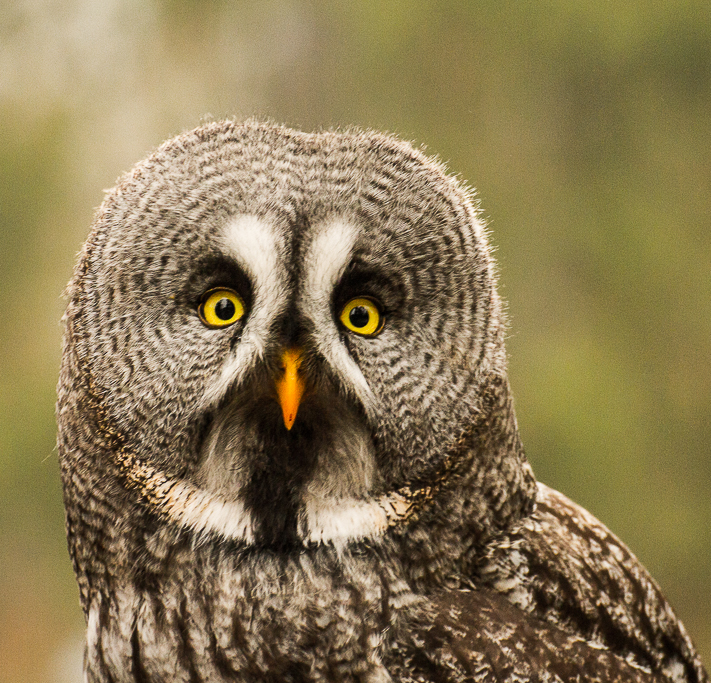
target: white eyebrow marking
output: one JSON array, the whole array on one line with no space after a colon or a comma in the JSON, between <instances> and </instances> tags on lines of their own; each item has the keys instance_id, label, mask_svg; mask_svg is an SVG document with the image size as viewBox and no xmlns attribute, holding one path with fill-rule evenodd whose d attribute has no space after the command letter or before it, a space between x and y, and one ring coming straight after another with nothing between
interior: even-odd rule
<instances>
[{"instance_id":1,"label":"white eyebrow marking","mask_svg":"<svg viewBox=\"0 0 711 683\"><path fill-rule=\"evenodd\" d=\"M312 241L307 252L305 273L306 277L305 287L307 294L311 298L311 302L328 303L333 289L342 275L349 261L357 235L355 227L341 219L323 225Z\"/></svg>"},{"instance_id":2,"label":"white eyebrow marking","mask_svg":"<svg viewBox=\"0 0 711 683\"><path fill-rule=\"evenodd\" d=\"M344 381L344 385L352 390L372 418L375 412L375 398L359 368L343 344L331 308L333 291L349 262L358 233L358 227L342 218L336 218L321 225L307 249L305 258L304 283L300 298L300 307L304 315L314 323L315 339L319 349L327 360Z\"/></svg>"},{"instance_id":3,"label":"white eyebrow marking","mask_svg":"<svg viewBox=\"0 0 711 683\"><path fill-rule=\"evenodd\" d=\"M283 256L280 249L283 245L279 243L279 236L275 227L272 223L253 215L242 215L227 223L223 232L224 246L239 263L253 280L257 288L277 284L279 280L279 257Z\"/></svg>"},{"instance_id":4,"label":"white eyebrow marking","mask_svg":"<svg viewBox=\"0 0 711 683\"><path fill-rule=\"evenodd\" d=\"M249 277L253 288L253 300L249 317L245 326L242 337L233 354L225 361L219 378L206 390L200 408L205 408L220 400L232 384L241 380L258 359L263 357L269 337L270 324L281 312L287 301L287 287L284 251L284 240L273 223L253 215L241 215L227 223L222 233L219 246L230 256L236 260Z\"/></svg>"}]
</instances>

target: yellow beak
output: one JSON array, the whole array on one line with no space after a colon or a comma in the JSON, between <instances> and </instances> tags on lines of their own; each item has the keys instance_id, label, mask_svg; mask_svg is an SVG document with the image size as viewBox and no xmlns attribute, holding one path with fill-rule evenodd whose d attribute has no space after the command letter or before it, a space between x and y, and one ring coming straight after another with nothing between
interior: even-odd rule
<instances>
[{"instance_id":1,"label":"yellow beak","mask_svg":"<svg viewBox=\"0 0 711 683\"><path fill-rule=\"evenodd\" d=\"M299 370L302 360L302 353L300 349L288 349L283 352L282 357L283 376L276 382L276 386L279 400L282 409L284 422L287 430L291 430L295 420L300 402L304 392L305 384L304 380L299 374Z\"/></svg>"}]
</instances>

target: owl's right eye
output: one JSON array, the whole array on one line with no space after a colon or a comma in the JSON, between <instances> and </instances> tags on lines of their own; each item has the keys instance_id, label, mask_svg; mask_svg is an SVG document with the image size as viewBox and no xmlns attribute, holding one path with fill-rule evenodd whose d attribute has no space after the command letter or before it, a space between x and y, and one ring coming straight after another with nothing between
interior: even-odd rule
<instances>
[{"instance_id":1,"label":"owl's right eye","mask_svg":"<svg viewBox=\"0 0 711 683\"><path fill-rule=\"evenodd\" d=\"M243 318L245 311L244 301L234 290L223 288L214 288L204 293L201 302L198 307L198 314L201 320L207 327L215 329L231 325Z\"/></svg>"}]
</instances>

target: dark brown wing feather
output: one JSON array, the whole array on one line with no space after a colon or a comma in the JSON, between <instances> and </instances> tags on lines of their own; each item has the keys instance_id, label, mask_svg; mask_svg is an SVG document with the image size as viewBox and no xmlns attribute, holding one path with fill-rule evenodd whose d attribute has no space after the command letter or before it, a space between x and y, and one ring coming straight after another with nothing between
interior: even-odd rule
<instances>
[{"instance_id":1,"label":"dark brown wing feather","mask_svg":"<svg viewBox=\"0 0 711 683\"><path fill-rule=\"evenodd\" d=\"M649 683L665 679L626 661L606 648L594 647L581 638L524 613L499 594L474 590L446 592L432 601L437 614L411 647L397 651L400 661L391 671L394 679L403 681L476 682L534 681L607 683L613 681L636 683Z\"/></svg>"},{"instance_id":2,"label":"dark brown wing feather","mask_svg":"<svg viewBox=\"0 0 711 683\"><path fill-rule=\"evenodd\" d=\"M562 681L566 682L579 681L595 682L624 681L639 683L665 680L642 668L627 662L607 649L592 646L580 638L522 612L500 595L478 591L468 593L454 592L444 594L437 599L438 615L427 637L433 641L442 643L440 648L425 649L433 654L424 657L434 664L449 670L447 680L458 681Z\"/></svg>"},{"instance_id":3,"label":"dark brown wing feather","mask_svg":"<svg viewBox=\"0 0 711 683\"><path fill-rule=\"evenodd\" d=\"M540 484L536 510L513 531L498 538L492 543L486 556L479 564L477 587L493 589L528 615L585 641L607 649L624 660L663 676L663 680L705 683L708 677L689 637L655 582L630 550L596 518L558 492Z\"/></svg>"}]
</instances>

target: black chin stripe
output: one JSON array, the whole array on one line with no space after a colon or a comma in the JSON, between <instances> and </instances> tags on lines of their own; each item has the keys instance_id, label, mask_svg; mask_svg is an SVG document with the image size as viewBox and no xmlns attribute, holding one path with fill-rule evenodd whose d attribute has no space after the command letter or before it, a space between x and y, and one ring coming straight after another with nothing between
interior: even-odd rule
<instances>
[{"instance_id":1,"label":"black chin stripe","mask_svg":"<svg viewBox=\"0 0 711 683\"><path fill-rule=\"evenodd\" d=\"M273 547L290 546L298 543L297 523L298 491L294 490L293 484L282 477L269 470L261 470L252 476L245 492L245 500L246 506L252 513L255 525L255 540L257 544Z\"/></svg>"},{"instance_id":2,"label":"black chin stripe","mask_svg":"<svg viewBox=\"0 0 711 683\"><path fill-rule=\"evenodd\" d=\"M255 524L255 539L257 543L269 546L290 546L300 543L297 528L297 518L304 488L311 479L316 462L317 442L312 421L298 418L291 431L287 431L279 414L277 419L269 420L260 428L262 448L259 458L254 461L244 493L245 506L252 514Z\"/></svg>"}]
</instances>

